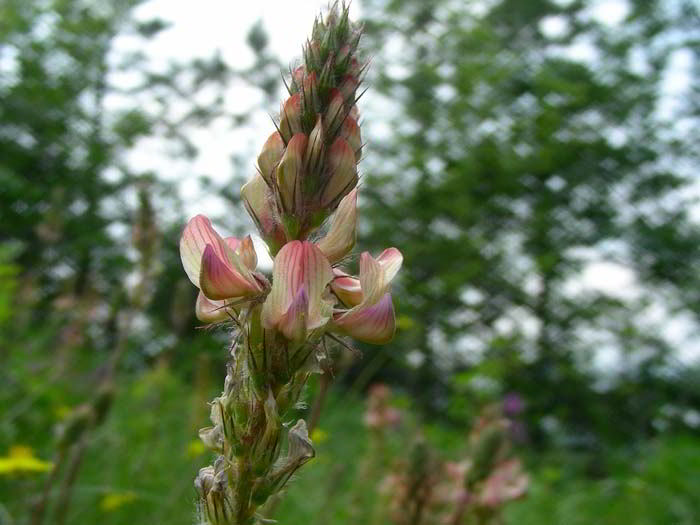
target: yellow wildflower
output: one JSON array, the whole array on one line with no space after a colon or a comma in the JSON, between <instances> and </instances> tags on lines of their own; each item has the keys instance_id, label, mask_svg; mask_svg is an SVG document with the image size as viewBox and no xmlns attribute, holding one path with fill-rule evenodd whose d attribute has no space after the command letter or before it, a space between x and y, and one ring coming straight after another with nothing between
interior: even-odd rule
<instances>
[{"instance_id":1,"label":"yellow wildflower","mask_svg":"<svg viewBox=\"0 0 700 525\"><path fill-rule=\"evenodd\" d=\"M7 456L0 458L0 475L11 475L16 473L45 472L51 470L53 466L52 462L47 462L35 457L33 451L30 447L22 445L15 445L10 448Z\"/></svg>"}]
</instances>

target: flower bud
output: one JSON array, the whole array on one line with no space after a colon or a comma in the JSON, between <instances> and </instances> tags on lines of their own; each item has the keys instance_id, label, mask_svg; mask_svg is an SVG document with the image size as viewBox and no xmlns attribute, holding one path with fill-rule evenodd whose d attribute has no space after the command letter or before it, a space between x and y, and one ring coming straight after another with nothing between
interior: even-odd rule
<instances>
[{"instance_id":1,"label":"flower bud","mask_svg":"<svg viewBox=\"0 0 700 525\"><path fill-rule=\"evenodd\" d=\"M324 116L324 122L329 136L332 137L339 131L341 127L346 115L343 96L341 92L336 89L332 89L330 95L330 99L327 110Z\"/></svg>"},{"instance_id":2,"label":"flower bud","mask_svg":"<svg viewBox=\"0 0 700 525\"><path fill-rule=\"evenodd\" d=\"M303 51L305 63L313 70L316 69L320 69L322 63L321 48L320 43L316 40L312 40L304 47Z\"/></svg>"},{"instance_id":3,"label":"flower bud","mask_svg":"<svg viewBox=\"0 0 700 525\"><path fill-rule=\"evenodd\" d=\"M307 136L302 133L298 133L293 136L289 142L286 150L277 168L276 177L278 193L282 209L287 215L292 215L301 210L303 206L302 191L301 187L304 169L304 165L303 161L308 140Z\"/></svg>"},{"instance_id":4,"label":"flower bud","mask_svg":"<svg viewBox=\"0 0 700 525\"><path fill-rule=\"evenodd\" d=\"M297 92L302 90L303 82L306 70L303 64L295 69L292 73L292 84L293 92Z\"/></svg>"},{"instance_id":5,"label":"flower bud","mask_svg":"<svg viewBox=\"0 0 700 525\"><path fill-rule=\"evenodd\" d=\"M260 174L255 174L251 180L244 184L241 190L241 195L246 209L253 220L261 236L274 256L281 247L286 242L285 234L275 208L274 197L269 185Z\"/></svg>"},{"instance_id":6,"label":"flower bud","mask_svg":"<svg viewBox=\"0 0 700 525\"><path fill-rule=\"evenodd\" d=\"M304 78L303 85L303 95L304 111L307 116L311 112L315 112L316 107L318 107L319 103L318 82L317 77L315 72L313 72Z\"/></svg>"},{"instance_id":7,"label":"flower bud","mask_svg":"<svg viewBox=\"0 0 700 525\"><path fill-rule=\"evenodd\" d=\"M329 171L326 175L327 178L321 196L321 206L325 208L334 208L337 203L355 187L358 181L356 166L355 154L347 141L343 137L338 137L331 146L328 153L328 161Z\"/></svg>"},{"instance_id":8,"label":"flower bud","mask_svg":"<svg viewBox=\"0 0 700 525\"><path fill-rule=\"evenodd\" d=\"M331 264L338 262L350 252L354 246L356 241L356 212L357 190L356 188L342 199L336 211L330 228L326 236L317 243L318 247L328 259Z\"/></svg>"},{"instance_id":9,"label":"flower bud","mask_svg":"<svg viewBox=\"0 0 700 525\"><path fill-rule=\"evenodd\" d=\"M353 57L350 61L349 69L348 70L348 74L358 79L364 68L364 65L360 63L357 59Z\"/></svg>"},{"instance_id":10,"label":"flower bud","mask_svg":"<svg viewBox=\"0 0 700 525\"><path fill-rule=\"evenodd\" d=\"M344 68L348 66L350 58L352 53L350 45L344 45L339 51L336 56L336 63L339 67Z\"/></svg>"},{"instance_id":11,"label":"flower bud","mask_svg":"<svg viewBox=\"0 0 700 525\"><path fill-rule=\"evenodd\" d=\"M270 135L263 146L257 160L260 173L270 186L272 184L272 180L274 176L274 170L284 151L285 146L280 133L276 131Z\"/></svg>"},{"instance_id":12,"label":"flower bud","mask_svg":"<svg viewBox=\"0 0 700 525\"><path fill-rule=\"evenodd\" d=\"M289 142L294 134L302 132L301 119L301 93L296 93L286 100L282 108L281 112L279 130L282 137L285 142Z\"/></svg>"},{"instance_id":13,"label":"flower bud","mask_svg":"<svg viewBox=\"0 0 700 525\"><path fill-rule=\"evenodd\" d=\"M354 104L355 101L356 91L359 84L355 77L351 75L346 75L343 80L339 88L344 100L350 104Z\"/></svg>"},{"instance_id":14,"label":"flower bud","mask_svg":"<svg viewBox=\"0 0 700 525\"><path fill-rule=\"evenodd\" d=\"M355 118L348 115L343 122L341 129L341 136L345 138L354 152L356 161L359 162L361 158L362 148L362 141L360 128Z\"/></svg>"},{"instance_id":15,"label":"flower bud","mask_svg":"<svg viewBox=\"0 0 700 525\"><path fill-rule=\"evenodd\" d=\"M319 96L322 100L326 100L328 90L333 83L335 72L335 63L331 60L327 60L324 65L323 69L322 69L318 80L319 90Z\"/></svg>"},{"instance_id":16,"label":"flower bud","mask_svg":"<svg viewBox=\"0 0 700 525\"><path fill-rule=\"evenodd\" d=\"M322 118L319 114L317 118L316 124L309 136L309 143L306 152L307 156L306 160L307 172L317 178L320 174L322 169L324 158L324 135Z\"/></svg>"}]
</instances>

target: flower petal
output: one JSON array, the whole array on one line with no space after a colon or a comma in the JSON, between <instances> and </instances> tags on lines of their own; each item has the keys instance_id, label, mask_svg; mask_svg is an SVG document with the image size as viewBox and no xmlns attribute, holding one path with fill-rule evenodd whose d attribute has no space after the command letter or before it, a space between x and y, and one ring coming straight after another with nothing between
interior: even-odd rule
<instances>
[{"instance_id":1,"label":"flower petal","mask_svg":"<svg viewBox=\"0 0 700 525\"><path fill-rule=\"evenodd\" d=\"M356 241L356 212L357 188L352 191L341 200L335 214L330 228L326 236L317 243L318 247L326 256L331 264L338 262L350 252L354 246Z\"/></svg>"},{"instance_id":2,"label":"flower petal","mask_svg":"<svg viewBox=\"0 0 700 525\"><path fill-rule=\"evenodd\" d=\"M241 240L235 237L231 236L229 237L224 238L224 241L229 248L233 251L236 252L240 246Z\"/></svg>"},{"instance_id":3,"label":"flower petal","mask_svg":"<svg viewBox=\"0 0 700 525\"><path fill-rule=\"evenodd\" d=\"M284 243L286 239L279 219L276 212L276 207L273 194L268 184L258 172L241 188L241 195L246 209L253 220L263 239L268 245L271 251L274 255Z\"/></svg>"},{"instance_id":4,"label":"flower petal","mask_svg":"<svg viewBox=\"0 0 700 525\"><path fill-rule=\"evenodd\" d=\"M309 298L304 287L302 286L295 297L286 313L281 316L278 327L287 339L294 341L300 342L305 339L307 331L307 326L306 322L309 305Z\"/></svg>"},{"instance_id":5,"label":"flower petal","mask_svg":"<svg viewBox=\"0 0 700 525\"><path fill-rule=\"evenodd\" d=\"M274 170L282 155L285 145L280 134L276 131L270 135L263 146L262 150L257 160L260 173L265 180L270 184L274 176Z\"/></svg>"},{"instance_id":6,"label":"flower petal","mask_svg":"<svg viewBox=\"0 0 700 525\"><path fill-rule=\"evenodd\" d=\"M386 293L378 302L372 305L361 305L343 313L335 314L333 321L333 329L343 334L351 336L359 341L376 344L386 344L393 338L396 326L394 309L390 293Z\"/></svg>"},{"instance_id":7,"label":"flower petal","mask_svg":"<svg viewBox=\"0 0 700 525\"><path fill-rule=\"evenodd\" d=\"M202 257L207 246L211 246L214 254L223 261L229 261L234 254L230 248L213 228L209 219L203 215L197 215L189 221L184 230L180 242L180 254L183 266L185 271L192 283L199 288L200 284L199 280L200 276Z\"/></svg>"},{"instance_id":8,"label":"flower petal","mask_svg":"<svg viewBox=\"0 0 700 525\"><path fill-rule=\"evenodd\" d=\"M250 235L248 235L240 242L236 251L240 257L244 265L250 270L254 270L257 266L257 257L252 239Z\"/></svg>"},{"instance_id":9,"label":"flower petal","mask_svg":"<svg viewBox=\"0 0 700 525\"><path fill-rule=\"evenodd\" d=\"M335 277L330 284L332 290L345 306L352 307L361 303L363 299L363 295L359 279L351 276L337 269L333 269Z\"/></svg>"},{"instance_id":10,"label":"flower petal","mask_svg":"<svg viewBox=\"0 0 700 525\"><path fill-rule=\"evenodd\" d=\"M372 257L368 252L361 253L359 268L360 266L359 278L360 284L363 294L363 302L369 305L374 304L386 293L389 283L384 280L384 272L379 262Z\"/></svg>"},{"instance_id":11,"label":"flower petal","mask_svg":"<svg viewBox=\"0 0 700 525\"><path fill-rule=\"evenodd\" d=\"M313 243L306 241L293 241L288 243L283 247L275 258L273 270L273 282L271 290L263 306L262 313L262 323L265 328L278 328L303 287L308 298L308 309L306 321L306 330L312 330L325 324L328 320L330 314L326 300L322 297L326 287L333 277L332 270L330 264L323 254Z\"/></svg>"},{"instance_id":12,"label":"flower petal","mask_svg":"<svg viewBox=\"0 0 700 525\"><path fill-rule=\"evenodd\" d=\"M403 257L401 253L398 249L392 247L385 250L377 257L377 261L382 267L384 271L384 278L387 284L391 282L398 272L403 262Z\"/></svg>"},{"instance_id":13,"label":"flower petal","mask_svg":"<svg viewBox=\"0 0 700 525\"><path fill-rule=\"evenodd\" d=\"M301 93L296 93L287 99L283 104L280 116L280 120L279 129L283 139L287 142L290 140L293 135L300 132L302 128L301 123Z\"/></svg>"},{"instance_id":14,"label":"flower petal","mask_svg":"<svg viewBox=\"0 0 700 525\"><path fill-rule=\"evenodd\" d=\"M210 299L215 300L219 300L249 295L261 292L260 286L246 269L249 279L233 269L230 264L226 264L216 253L212 245L208 244L205 248L202 256L199 282L202 292ZM236 253L231 256L237 257Z\"/></svg>"},{"instance_id":15,"label":"flower petal","mask_svg":"<svg viewBox=\"0 0 700 525\"><path fill-rule=\"evenodd\" d=\"M234 308L226 307L226 301L213 301L209 299L200 291L197 298L195 311L197 319L204 323L213 323L231 320L231 315L235 314Z\"/></svg>"}]
</instances>

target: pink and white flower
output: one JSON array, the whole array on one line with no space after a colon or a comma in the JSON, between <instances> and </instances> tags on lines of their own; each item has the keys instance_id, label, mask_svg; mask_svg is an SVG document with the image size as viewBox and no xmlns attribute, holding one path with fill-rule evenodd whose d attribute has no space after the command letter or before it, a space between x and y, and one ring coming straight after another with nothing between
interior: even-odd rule
<instances>
[{"instance_id":1,"label":"pink and white flower","mask_svg":"<svg viewBox=\"0 0 700 525\"><path fill-rule=\"evenodd\" d=\"M284 246L277 255L274 262L272 287L262 309L261 320L263 327L269 329L274 328L278 330L288 339L299 342L303 341L311 331L324 327L331 317L333 302L327 295L326 289L333 277L331 265L317 246L308 241L291 241Z\"/></svg>"},{"instance_id":2,"label":"pink and white flower","mask_svg":"<svg viewBox=\"0 0 700 525\"><path fill-rule=\"evenodd\" d=\"M360 260L360 278L354 278L336 271L336 277L331 284L331 289L350 309L336 309L333 314L332 329L336 331L364 342L382 344L389 342L394 336L396 325L394 310L389 288L391 282L398 272L403 261L403 257L397 248L389 248L375 259L367 252L362 253Z\"/></svg>"},{"instance_id":3,"label":"pink and white flower","mask_svg":"<svg viewBox=\"0 0 700 525\"><path fill-rule=\"evenodd\" d=\"M189 221L183 232L180 243L180 255L184 269L191 282L200 289L200 296L197 301L197 315L204 323L223 319L226 314L226 307L234 299L251 297L261 294L268 284L262 275L254 271L257 265L257 258L250 235L241 240L234 237L222 238L213 228L209 219L203 215L198 215Z\"/></svg>"}]
</instances>

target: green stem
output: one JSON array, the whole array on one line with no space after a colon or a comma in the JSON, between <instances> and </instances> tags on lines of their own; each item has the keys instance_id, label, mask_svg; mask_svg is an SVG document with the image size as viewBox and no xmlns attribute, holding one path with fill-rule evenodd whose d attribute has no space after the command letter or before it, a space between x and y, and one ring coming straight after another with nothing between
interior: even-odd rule
<instances>
[{"instance_id":1,"label":"green stem","mask_svg":"<svg viewBox=\"0 0 700 525\"><path fill-rule=\"evenodd\" d=\"M235 490L236 514L236 520L234 525L248 525L257 507L251 503L251 496L253 483L250 458L244 457L238 460L237 467L237 477Z\"/></svg>"}]
</instances>

